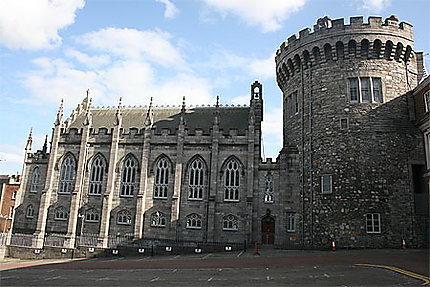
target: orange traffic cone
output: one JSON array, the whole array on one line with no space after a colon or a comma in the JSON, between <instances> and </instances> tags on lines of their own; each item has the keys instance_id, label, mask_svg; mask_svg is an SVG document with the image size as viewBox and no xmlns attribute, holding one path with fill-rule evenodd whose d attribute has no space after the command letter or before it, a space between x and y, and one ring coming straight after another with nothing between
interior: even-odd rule
<instances>
[{"instance_id":1,"label":"orange traffic cone","mask_svg":"<svg viewBox=\"0 0 430 287\"><path fill-rule=\"evenodd\" d=\"M258 244L259 243L255 242L255 248L254 255L259 255L258 248Z\"/></svg>"},{"instance_id":2,"label":"orange traffic cone","mask_svg":"<svg viewBox=\"0 0 430 287\"><path fill-rule=\"evenodd\" d=\"M333 237L332 242L332 251L336 251L335 239Z\"/></svg>"},{"instance_id":3,"label":"orange traffic cone","mask_svg":"<svg viewBox=\"0 0 430 287\"><path fill-rule=\"evenodd\" d=\"M404 237L402 240L402 249L406 249L406 245Z\"/></svg>"}]
</instances>

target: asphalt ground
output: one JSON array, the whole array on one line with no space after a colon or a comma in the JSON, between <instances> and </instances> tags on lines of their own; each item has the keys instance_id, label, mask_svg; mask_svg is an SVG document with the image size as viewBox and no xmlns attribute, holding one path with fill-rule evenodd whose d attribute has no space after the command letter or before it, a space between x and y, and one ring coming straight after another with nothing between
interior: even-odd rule
<instances>
[{"instance_id":1,"label":"asphalt ground","mask_svg":"<svg viewBox=\"0 0 430 287\"><path fill-rule=\"evenodd\" d=\"M334 252L326 251L300 251L264 249L257 256L251 251L152 257L143 255L139 257L114 257L77 260L48 260L28 261L8 259L0 264L0 286L175 286L332 286L417 286L428 285L429 269L429 250L339 250Z\"/></svg>"}]
</instances>

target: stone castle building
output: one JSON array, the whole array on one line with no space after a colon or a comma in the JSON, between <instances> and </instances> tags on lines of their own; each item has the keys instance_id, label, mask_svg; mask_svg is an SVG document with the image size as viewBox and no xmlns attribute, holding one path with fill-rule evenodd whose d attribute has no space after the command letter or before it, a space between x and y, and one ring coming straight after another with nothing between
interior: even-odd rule
<instances>
[{"instance_id":1,"label":"stone castle building","mask_svg":"<svg viewBox=\"0 0 430 287\"><path fill-rule=\"evenodd\" d=\"M276 55L277 82L283 93L283 147L275 161L261 159L261 123L263 119L263 87L257 80L251 86L249 107L237 107L217 105L204 107L187 107L184 102L180 107L153 107L152 100L148 107L124 107L120 101L117 108L94 108L88 95L65 121L61 104L54 126L49 151L47 143L35 153L31 152L31 133L27 142L21 189L18 196L13 229L14 233L34 234L33 247L42 247L47 236L54 234L63 236L62 246L74 248L77 238L91 233L96 239L93 245L108 248L110 236L127 234L135 240L169 239L179 241L247 243L254 242L289 247L325 247L334 239L342 247L398 247L405 238L410 246L425 246L428 242L428 212L415 207L415 193L426 194L428 203L428 191L414 185L414 178L424 178L425 164L422 132L409 120L412 107L405 93L415 87L423 76L422 53L415 52L411 25L398 20L393 16L383 21L380 17L369 17L368 23L363 23L363 17L353 17L347 26L342 19L320 18L312 31L305 28L282 44Z\"/></svg>"}]
</instances>

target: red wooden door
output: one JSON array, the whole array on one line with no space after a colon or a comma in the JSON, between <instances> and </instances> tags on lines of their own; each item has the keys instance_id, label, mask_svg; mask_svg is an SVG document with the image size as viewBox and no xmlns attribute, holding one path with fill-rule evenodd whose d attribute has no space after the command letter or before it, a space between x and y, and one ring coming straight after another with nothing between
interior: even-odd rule
<instances>
[{"instance_id":1,"label":"red wooden door","mask_svg":"<svg viewBox=\"0 0 430 287\"><path fill-rule=\"evenodd\" d=\"M262 231L261 229L262 235L262 243L265 244L274 244L275 238L275 222L274 218L270 216L267 216L263 218L262 223Z\"/></svg>"}]
</instances>

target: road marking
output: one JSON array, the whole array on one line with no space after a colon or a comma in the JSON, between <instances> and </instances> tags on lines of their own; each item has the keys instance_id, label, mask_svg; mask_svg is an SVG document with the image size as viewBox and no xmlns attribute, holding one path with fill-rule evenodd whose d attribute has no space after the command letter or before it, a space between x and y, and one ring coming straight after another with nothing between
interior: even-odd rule
<instances>
[{"instance_id":1,"label":"road marking","mask_svg":"<svg viewBox=\"0 0 430 287\"><path fill-rule=\"evenodd\" d=\"M326 278L330 278L330 276L329 275L325 273L324 275Z\"/></svg>"},{"instance_id":2,"label":"road marking","mask_svg":"<svg viewBox=\"0 0 430 287\"><path fill-rule=\"evenodd\" d=\"M210 253L206 255L201 258L201 259L205 259L209 257L210 256L212 255Z\"/></svg>"},{"instance_id":3,"label":"road marking","mask_svg":"<svg viewBox=\"0 0 430 287\"><path fill-rule=\"evenodd\" d=\"M211 277L206 281L211 282L213 279L213 277Z\"/></svg>"},{"instance_id":4,"label":"road marking","mask_svg":"<svg viewBox=\"0 0 430 287\"><path fill-rule=\"evenodd\" d=\"M180 255L177 255L169 259L172 260L176 259L180 257Z\"/></svg>"},{"instance_id":5,"label":"road marking","mask_svg":"<svg viewBox=\"0 0 430 287\"><path fill-rule=\"evenodd\" d=\"M430 278L426 276L409 271L405 270L392 266L379 265L365 264L356 264L354 265L360 266L371 267L382 268L394 271L395 272L420 280L424 281L425 282L421 285L429 285L430 283Z\"/></svg>"},{"instance_id":6,"label":"road marking","mask_svg":"<svg viewBox=\"0 0 430 287\"><path fill-rule=\"evenodd\" d=\"M243 253L245 251L241 251L237 256L238 257L240 257Z\"/></svg>"},{"instance_id":7,"label":"road marking","mask_svg":"<svg viewBox=\"0 0 430 287\"><path fill-rule=\"evenodd\" d=\"M177 269L173 269L172 272L177 272Z\"/></svg>"},{"instance_id":8,"label":"road marking","mask_svg":"<svg viewBox=\"0 0 430 287\"><path fill-rule=\"evenodd\" d=\"M45 278L45 281L51 280L55 280L61 278L61 276L54 276L56 277L49 278Z\"/></svg>"},{"instance_id":9,"label":"road marking","mask_svg":"<svg viewBox=\"0 0 430 287\"><path fill-rule=\"evenodd\" d=\"M154 282L159 280L159 277L156 277L152 279L151 278L150 282Z\"/></svg>"},{"instance_id":10,"label":"road marking","mask_svg":"<svg viewBox=\"0 0 430 287\"><path fill-rule=\"evenodd\" d=\"M268 276L266 278L268 282L270 280L270 276Z\"/></svg>"}]
</instances>

